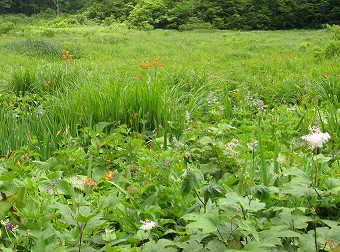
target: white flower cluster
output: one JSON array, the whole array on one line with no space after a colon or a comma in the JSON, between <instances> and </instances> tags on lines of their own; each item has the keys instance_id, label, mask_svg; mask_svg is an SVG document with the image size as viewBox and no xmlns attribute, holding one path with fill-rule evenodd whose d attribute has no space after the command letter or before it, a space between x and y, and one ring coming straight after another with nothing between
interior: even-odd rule
<instances>
[{"instance_id":1,"label":"white flower cluster","mask_svg":"<svg viewBox=\"0 0 340 252\"><path fill-rule=\"evenodd\" d=\"M190 118L191 120L190 115L190 114L187 110L185 113L185 119L187 123L190 123Z\"/></svg>"},{"instance_id":2,"label":"white flower cluster","mask_svg":"<svg viewBox=\"0 0 340 252\"><path fill-rule=\"evenodd\" d=\"M323 143L324 144L332 137L326 132L327 133L322 133L319 127L309 127L310 133L310 134L303 136L300 138L304 140L306 145L312 150L323 147Z\"/></svg>"},{"instance_id":3,"label":"white flower cluster","mask_svg":"<svg viewBox=\"0 0 340 252\"><path fill-rule=\"evenodd\" d=\"M157 223L153 221L147 220L143 221L141 221L142 226L141 224L140 229L146 231L150 230L154 227L155 227Z\"/></svg>"},{"instance_id":4,"label":"white flower cluster","mask_svg":"<svg viewBox=\"0 0 340 252\"><path fill-rule=\"evenodd\" d=\"M75 177L71 177L69 181L70 181L70 182L73 187L82 186L83 184L83 180L81 178L74 176Z\"/></svg>"},{"instance_id":5,"label":"white flower cluster","mask_svg":"<svg viewBox=\"0 0 340 252\"><path fill-rule=\"evenodd\" d=\"M225 146L225 150L228 155L229 153L232 157L236 158L239 154L239 153L236 149L239 144L239 140L235 139L232 139L231 142L230 142Z\"/></svg>"}]
</instances>

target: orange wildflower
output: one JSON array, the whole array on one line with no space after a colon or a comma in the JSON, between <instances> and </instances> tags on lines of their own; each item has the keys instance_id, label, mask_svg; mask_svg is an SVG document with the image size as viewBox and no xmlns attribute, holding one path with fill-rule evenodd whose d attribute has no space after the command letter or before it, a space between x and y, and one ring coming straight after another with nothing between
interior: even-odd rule
<instances>
[{"instance_id":1,"label":"orange wildflower","mask_svg":"<svg viewBox=\"0 0 340 252\"><path fill-rule=\"evenodd\" d=\"M164 65L160 63L160 64L157 65L160 67L162 67Z\"/></svg>"},{"instance_id":2,"label":"orange wildflower","mask_svg":"<svg viewBox=\"0 0 340 252\"><path fill-rule=\"evenodd\" d=\"M140 63L139 65L140 67L144 67L146 65L144 63Z\"/></svg>"},{"instance_id":3,"label":"orange wildflower","mask_svg":"<svg viewBox=\"0 0 340 252\"><path fill-rule=\"evenodd\" d=\"M67 62L71 61L73 59L73 55L69 52L71 51L63 50L62 52L62 56L61 56L64 61Z\"/></svg>"},{"instance_id":4,"label":"orange wildflower","mask_svg":"<svg viewBox=\"0 0 340 252\"><path fill-rule=\"evenodd\" d=\"M45 87L49 86L51 84L51 80L48 80L47 82L43 84Z\"/></svg>"},{"instance_id":5,"label":"orange wildflower","mask_svg":"<svg viewBox=\"0 0 340 252\"><path fill-rule=\"evenodd\" d=\"M104 178L107 179L109 179L113 177L114 176L114 172L110 170L108 172L104 174Z\"/></svg>"},{"instance_id":6,"label":"orange wildflower","mask_svg":"<svg viewBox=\"0 0 340 252\"><path fill-rule=\"evenodd\" d=\"M83 180L83 184L90 187L95 185L96 184L94 180L91 178L84 178Z\"/></svg>"}]
</instances>

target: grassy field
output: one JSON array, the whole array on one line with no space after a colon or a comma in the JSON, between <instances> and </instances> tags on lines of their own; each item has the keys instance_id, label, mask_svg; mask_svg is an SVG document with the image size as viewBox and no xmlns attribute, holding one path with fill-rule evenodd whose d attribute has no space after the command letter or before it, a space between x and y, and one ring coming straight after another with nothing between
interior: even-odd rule
<instances>
[{"instance_id":1,"label":"grassy field","mask_svg":"<svg viewBox=\"0 0 340 252\"><path fill-rule=\"evenodd\" d=\"M0 52L3 59L0 63L0 187L3 196L0 205L1 232L0 245L1 251L219 251L339 251L340 163L340 73L338 27L321 30L263 31L231 31L201 30L182 32L168 30L140 31L130 30L121 25L53 28L23 25L0 37Z\"/></svg>"}]
</instances>

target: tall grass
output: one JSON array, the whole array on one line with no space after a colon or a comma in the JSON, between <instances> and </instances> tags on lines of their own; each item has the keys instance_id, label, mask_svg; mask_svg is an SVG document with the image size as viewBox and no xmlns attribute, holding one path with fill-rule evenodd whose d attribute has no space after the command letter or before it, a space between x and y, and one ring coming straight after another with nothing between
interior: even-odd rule
<instances>
[{"instance_id":1,"label":"tall grass","mask_svg":"<svg viewBox=\"0 0 340 252\"><path fill-rule=\"evenodd\" d=\"M319 60L315 57L317 48L326 43L329 39L324 31L293 31L257 32L213 31L208 34L193 31L184 33L172 31L157 31L144 32L100 26L100 27L52 28L54 36L47 39L24 39L6 35L0 43L0 52L8 58L7 64L0 64L1 90L6 93L12 93L16 95L9 110L1 106L2 126L4 134L3 152L20 147L27 143L24 139L28 132L36 135L44 157L48 157L58 145L55 135L61 129L67 130L72 135L76 136L81 128L95 125L99 122L108 122L112 125L126 124L134 130L145 134L156 129L165 141L173 136L179 138L185 128L185 114L187 110L193 118L212 120L207 103L207 99L211 93L218 97L222 110L216 115L221 116L236 126L243 126L245 118L254 119L254 111L244 101L247 91L251 91L254 97L264 100L266 108L270 109L283 105L306 104L311 101L321 104L323 100L329 101L338 109L339 102L337 70L340 63L335 59ZM158 57L162 67L154 66L150 68L139 67L140 63L151 61ZM75 58L70 62L64 62L61 57L63 48L71 51ZM332 121L329 127L336 129L336 114L325 109ZM33 37L38 35L38 29L31 28L26 35ZM311 121L311 118L301 118L301 125ZM16 128L17 133L10 132L9 128Z\"/></svg>"}]
</instances>

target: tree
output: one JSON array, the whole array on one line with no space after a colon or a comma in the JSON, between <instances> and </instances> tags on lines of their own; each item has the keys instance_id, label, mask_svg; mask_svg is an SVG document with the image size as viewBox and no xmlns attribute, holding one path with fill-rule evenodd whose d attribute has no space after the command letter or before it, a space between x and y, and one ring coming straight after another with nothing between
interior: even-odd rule
<instances>
[{"instance_id":1,"label":"tree","mask_svg":"<svg viewBox=\"0 0 340 252\"><path fill-rule=\"evenodd\" d=\"M56 7L56 12L58 17L60 14L60 0L53 0L54 3Z\"/></svg>"},{"instance_id":2,"label":"tree","mask_svg":"<svg viewBox=\"0 0 340 252\"><path fill-rule=\"evenodd\" d=\"M0 0L0 4L1 8L0 9L0 13L7 13L7 11L11 8L12 4L12 0Z\"/></svg>"}]
</instances>

